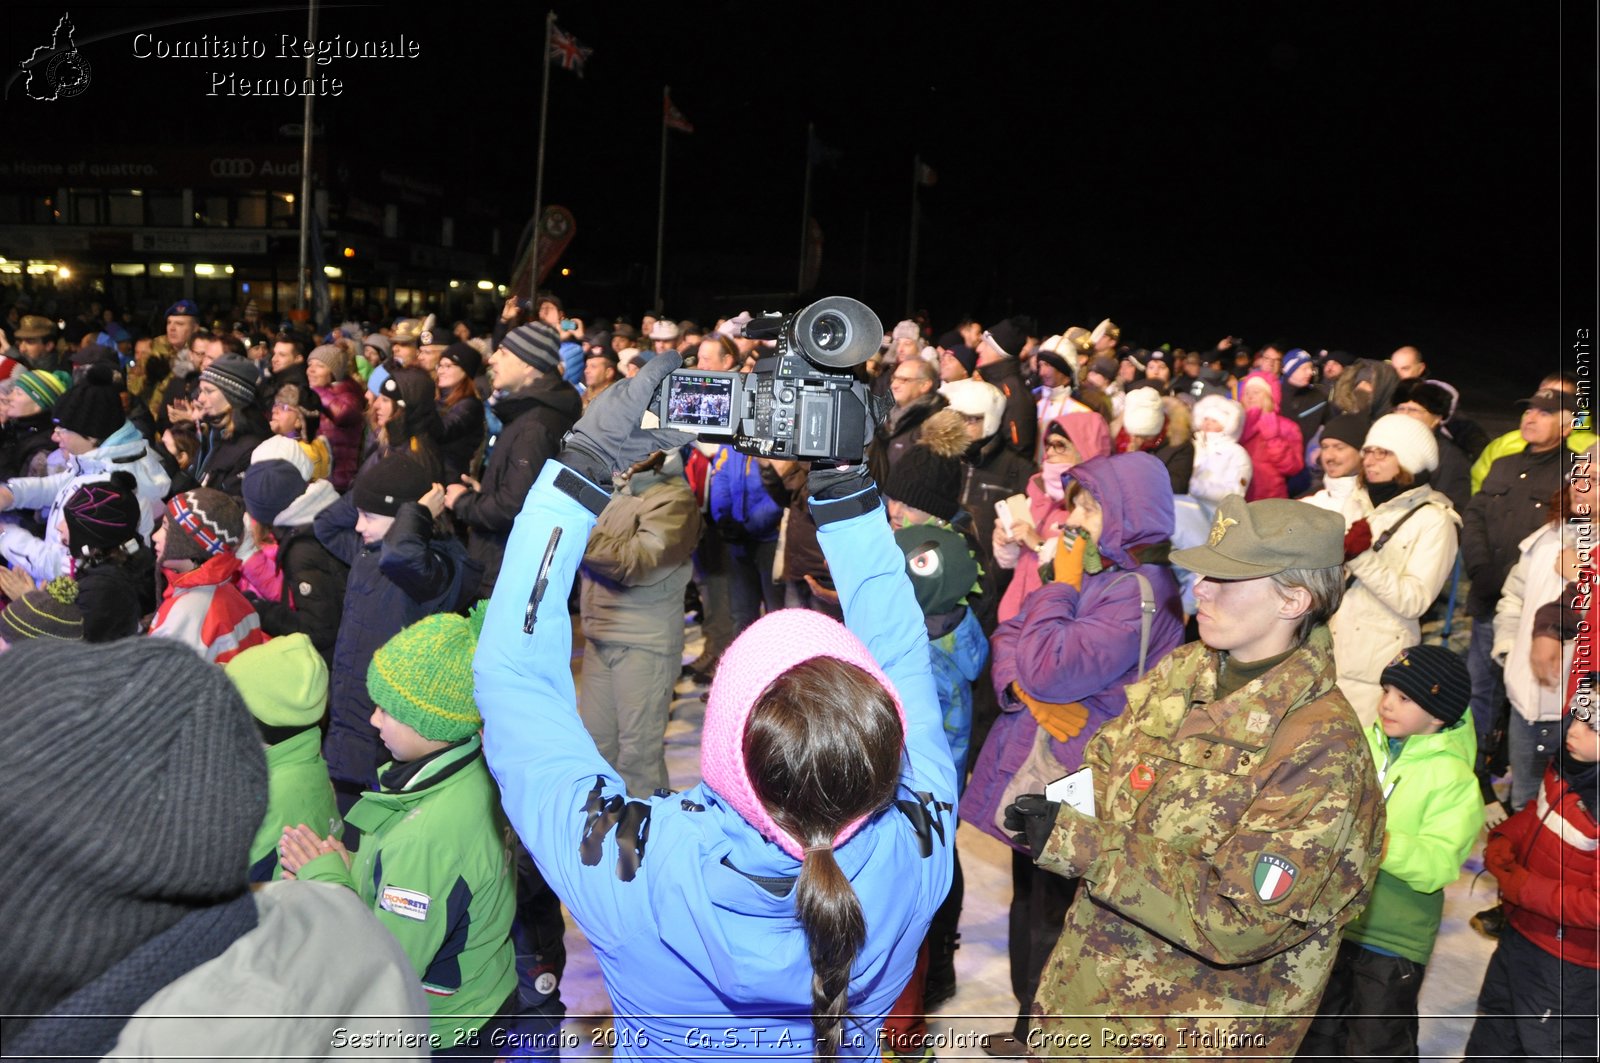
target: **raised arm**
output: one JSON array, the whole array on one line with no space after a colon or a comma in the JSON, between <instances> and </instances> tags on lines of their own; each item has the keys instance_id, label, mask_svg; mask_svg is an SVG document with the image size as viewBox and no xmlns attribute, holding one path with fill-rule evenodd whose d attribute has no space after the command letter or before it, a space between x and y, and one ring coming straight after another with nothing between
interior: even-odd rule
<instances>
[{"instance_id":1,"label":"raised arm","mask_svg":"<svg viewBox=\"0 0 1600 1063\"><path fill-rule=\"evenodd\" d=\"M925 624L905 569L905 559L884 516L876 488L861 465L849 470L812 470L810 509L818 528L818 538L841 599L846 625L867 647L898 691L907 719L908 785L914 790L932 793L937 801L955 802L957 776L944 735L942 712L932 677Z\"/></svg>"},{"instance_id":2,"label":"raised arm","mask_svg":"<svg viewBox=\"0 0 1600 1063\"><path fill-rule=\"evenodd\" d=\"M655 450L683 445L683 433L639 430L639 419L656 385L678 362L677 356L661 356L634 377L607 390L575 428L558 460L545 463L514 523L479 642L474 664L477 703L484 720L486 760L500 787L504 810L539 867L592 939L604 947L626 932L644 914L630 883L643 884L642 850L648 803L628 801L622 781L601 756L578 717L571 669L571 626L565 603L596 517L610 499L600 485L611 483L611 474Z\"/></svg>"}]
</instances>

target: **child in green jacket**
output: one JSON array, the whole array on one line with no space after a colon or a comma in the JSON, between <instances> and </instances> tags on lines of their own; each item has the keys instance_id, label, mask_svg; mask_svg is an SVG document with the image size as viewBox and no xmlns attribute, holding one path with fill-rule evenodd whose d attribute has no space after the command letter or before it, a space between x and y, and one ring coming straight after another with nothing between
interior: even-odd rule
<instances>
[{"instance_id":1,"label":"child in green jacket","mask_svg":"<svg viewBox=\"0 0 1600 1063\"><path fill-rule=\"evenodd\" d=\"M1382 862L1369 905L1347 928L1316 1018L1299 1050L1300 1057L1418 1058L1418 994L1441 922L1445 887L1457 878L1484 822L1474 771L1477 741L1467 706L1471 691L1470 676L1461 657L1440 646L1420 645L1406 650L1381 673L1383 697L1367 736L1385 798L1386 824Z\"/></svg>"},{"instance_id":2,"label":"child in green jacket","mask_svg":"<svg viewBox=\"0 0 1600 1063\"><path fill-rule=\"evenodd\" d=\"M470 620L454 614L434 614L404 629L375 653L366 682L375 705L372 721L394 760L380 768L380 790L364 794L345 817L358 836L348 852L336 837L304 824L284 830L280 843L281 862L298 878L341 883L356 891L401 943L430 998L435 1056L451 1055L450 1049L481 1051L490 1047L488 1021L511 1013L517 981L511 933L516 883L499 796L482 758L479 715L474 700L472 664L482 610Z\"/></svg>"},{"instance_id":3,"label":"child in green jacket","mask_svg":"<svg viewBox=\"0 0 1600 1063\"><path fill-rule=\"evenodd\" d=\"M223 668L249 708L266 749L269 796L267 813L250 848L250 881L265 882L283 878L278 856L278 843L284 828L304 823L337 835L342 829L326 764L322 756L320 727L328 700L328 672L326 663L305 634L295 633L240 651Z\"/></svg>"}]
</instances>

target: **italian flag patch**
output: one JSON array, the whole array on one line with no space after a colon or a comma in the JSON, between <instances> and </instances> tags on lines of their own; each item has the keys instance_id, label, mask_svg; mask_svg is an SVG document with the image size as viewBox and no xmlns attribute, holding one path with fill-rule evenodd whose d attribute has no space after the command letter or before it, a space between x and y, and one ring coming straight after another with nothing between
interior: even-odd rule
<instances>
[{"instance_id":1,"label":"italian flag patch","mask_svg":"<svg viewBox=\"0 0 1600 1063\"><path fill-rule=\"evenodd\" d=\"M1254 886L1259 898L1265 903L1270 904L1282 899L1292 889L1298 870L1289 862L1279 857L1263 853L1258 855L1253 872Z\"/></svg>"}]
</instances>

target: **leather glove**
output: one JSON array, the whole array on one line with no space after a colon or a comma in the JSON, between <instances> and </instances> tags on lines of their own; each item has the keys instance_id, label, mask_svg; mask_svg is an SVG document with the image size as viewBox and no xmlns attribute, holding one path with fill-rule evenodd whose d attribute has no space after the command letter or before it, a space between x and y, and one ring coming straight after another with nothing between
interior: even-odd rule
<instances>
[{"instance_id":1,"label":"leather glove","mask_svg":"<svg viewBox=\"0 0 1600 1063\"><path fill-rule=\"evenodd\" d=\"M864 463L844 466L827 466L821 463L814 463L809 471L807 479L807 492L810 499L816 501L827 501L845 498L875 485Z\"/></svg>"},{"instance_id":2,"label":"leather glove","mask_svg":"<svg viewBox=\"0 0 1600 1063\"><path fill-rule=\"evenodd\" d=\"M647 429L640 426L660 384L680 363L680 356L670 352L651 359L634 377L620 380L604 390L591 404L564 439L558 461L602 487L610 486L614 474L621 473L656 451L675 449L695 440L692 434L670 429Z\"/></svg>"},{"instance_id":3,"label":"leather glove","mask_svg":"<svg viewBox=\"0 0 1600 1063\"><path fill-rule=\"evenodd\" d=\"M1052 832L1061 807L1059 803L1047 800L1042 794L1022 794L1005 809L1003 824L1006 830L1015 832L1014 841L1020 846L1024 846L1036 861L1043 851Z\"/></svg>"},{"instance_id":4,"label":"leather glove","mask_svg":"<svg viewBox=\"0 0 1600 1063\"><path fill-rule=\"evenodd\" d=\"M1348 561L1368 550L1372 546L1373 537L1369 522L1363 518L1355 521L1347 531L1344 540L1344 559Z\"/></svg>"}]
</instances>

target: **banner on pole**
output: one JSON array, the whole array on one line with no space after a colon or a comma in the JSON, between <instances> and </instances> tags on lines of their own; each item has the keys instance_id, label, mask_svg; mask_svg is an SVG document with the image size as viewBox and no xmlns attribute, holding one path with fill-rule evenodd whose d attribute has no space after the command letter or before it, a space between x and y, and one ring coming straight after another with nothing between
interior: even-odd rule
<instances>
[{"instance_id":1,"label":"banner on pole","mask_svg":"<svg viewBox=\"0 0 1600 1063\"><path fill-rule=\"evenodd\" d=\"M687 133L694 133L694 127L679 108L673 103L670 97L670 90L664 90L663 99L663 121L668 128Z\"/></svg>"},{"instance_id":2,"label":"banner on pole","mask_svg":"<svg viewBox=\"0 0 1600 1063\"><path fill-rule=\"evenodd\" d=\"M544 209L538 237L538 261L533 288L541 285L575 235L575 219L567 208L557 205L552 205ZM533 241L530 240L522 249L509 286L512 292L525 292L530 290L530 258Z\"/></svg>"}]
</instances>

